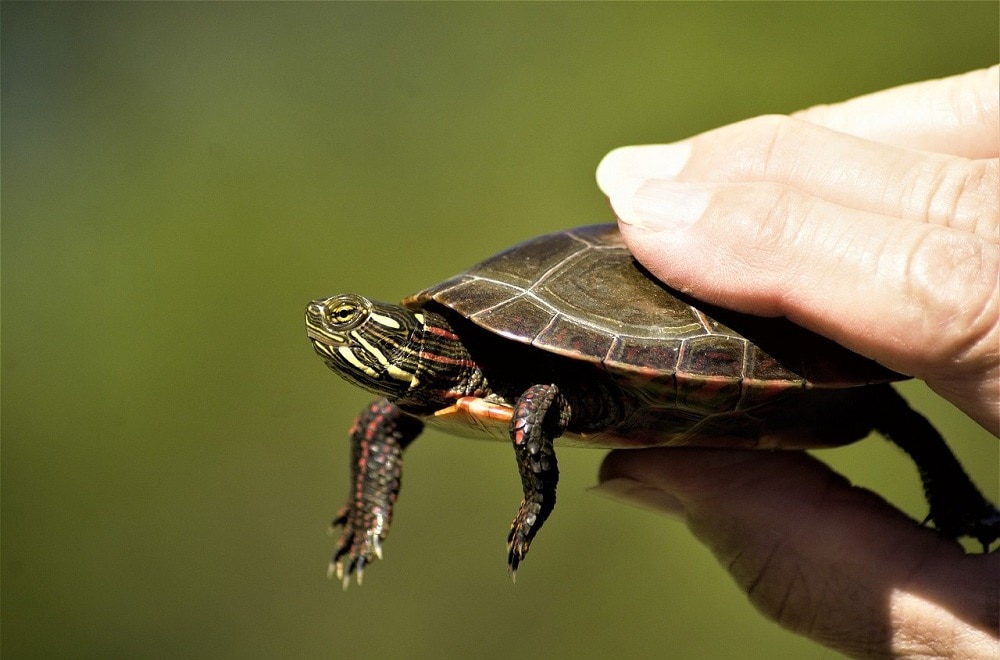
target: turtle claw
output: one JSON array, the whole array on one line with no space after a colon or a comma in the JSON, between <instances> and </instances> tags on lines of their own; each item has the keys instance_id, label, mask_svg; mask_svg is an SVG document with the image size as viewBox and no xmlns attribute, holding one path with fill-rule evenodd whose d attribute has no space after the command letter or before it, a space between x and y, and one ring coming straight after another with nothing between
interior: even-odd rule
<instances>
[{"instance_id":1,"label":"turtle claw","mask_svg":"<svg viewBox=\"0 0 1000 660\"><path fill-rule=\"evenodd\" d=\"M328 577L336 576L343 584L345 591L353 574L359 586L363 583L364 568L374 560L383 558L382 542L385 532L384 517L377 514L370 520L366 517L362 517L366 522L361 525L354 525L355 516L346 515L338 516L331 527L343 526L343 531L339 540L338 546L328 567Z\"/></svg>"},{"instance_id":2,"label":"turtle claw","mask_svg":"<svg viewBox=\"0 0 1000 660\"><path fill-rule=\"evenodd\" d=\"M345 567L345 563L343 560L331 561L327 570L328 578L332 578L335 576L341 582L343 590L346 591L350 584L352 573L355 577L357 583L360 587L363 581L364 563L361 558L356 562L352 561Z\"/></svg>"},{"instance_id":3,"label":"turtle claw","mask_svg":"<svg viewBox=\"0 0 1000 660\"><path fill-rule=\"evenodd\" d=\"M985 506L989 507L989 511L985 513L977 520L973 530L969 534L978 540L982 545L984 554L989 552L990 546L1000 538L1000 511L987 502Z\"/></svg>"},{"instance_id":4,"label":"turtle claw","mask_svg":"<svg viewBox=\"0 0 1000 660\"><path fill-rule=\"evenodd\" d=\"M937 531L950 538L969 537L978 541L982 546L984 553L989 553L991 545L1000 539L1000 511L976 492L965 493L965 499L953 501L936 497L932 499L931 511L922 522L921 526L932 524ZM942 495L939 491L933 495Z\"/></svg>"},{"instance_id":5,"label":"turtle claw","mask_svg":"<svg viewBox=\"0 0 1000 660\"><path fill-rule=\"evenodd\" d=\"M536 503L523 502L511 526L507 541L508 553L508 572L516 583L516 575L520 564L528 552L532 540L540 526L537 513L540 506Z\"/></svg>"},{"instance_id":6,"label":"turtle claw","mask_svg":"<svg viewBox=\"0 0 1000 660\"><path fill-rule=\"evenodd\" d=\"M352 487L346 504L339 509L331 524L331 529L342 529L331 561L330 576L336 575L346 588L353 575L359 585L363 582L364 568L377 559L383 559L382 545L389 531L393 506L398 495L401 476L403 450L419 433L423 425L420 420L405 413L387 399L383 398L375 401L358 416L351 430L352 466Z\"/></svg>"},{"instance_id":7,"label":"turtle claw","mask_svg":"<svg viewBox=\"0 0 1000 660\"><path fill-rule=\"evenodd\" d=\"M364 556L344 562L344 559L340 559L332 560L328 567L327 575L331 580L334 576L342 583L342 587L346 591L351 581L352 574L360 587L363 583L364 567L366 563Z\"/></svg>"},{"instance_id":8,"label":"turtle claw","mask_svg":"<svg viewBox=\"0 0 1000 660\"><path fill-rule=\"evenodd\" d=\"M523 552L527 552L525 548L520 555L510 543L508 549L508 573L512 580L512 582L516 584L516 580L519 564L524 555Z\"/></svg>"},{"instance_id":9,"label":"turtle claw","mask_svg":"<svg viewBox=\"0 0 1000 660\"><path fill-rule=\"evenodd\" d=\"M332 579L335 577L341 582L344 592L348 589L350 582L350 576L345 574L343 562L339 561L335 562L331 561L328 566L327 575L328 579Z\"/></svg>"}]
</instances>

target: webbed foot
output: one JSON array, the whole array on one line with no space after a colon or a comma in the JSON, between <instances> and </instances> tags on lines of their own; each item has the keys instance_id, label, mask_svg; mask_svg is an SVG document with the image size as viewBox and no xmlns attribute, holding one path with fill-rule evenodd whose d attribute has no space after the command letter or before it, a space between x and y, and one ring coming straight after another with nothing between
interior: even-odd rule
<instances>
[{"instance_id":1,"label":"webbed foot","mask_svg":"<svg viewBox=\"0 0 1000 660\"><path fill-rule=\"evenodd\" d=\"M930 510L927 518L942 535L954 539L964 536L974 538L982 544L984 552L988 552L990 545L1000 539L1000 511L980 493L940 434L926 418L911 409L904 399L889 385L878 390L881 417L877 420L875 427L911 456L918 468Z\"/></svg>"},{"instance_id":2,"label":"webbed foot","mask_svg":"<svg viewBox=\"0 0 1000 660\"><path fill-rule=\"evenodd\" d=\"M527 553L533 538L542 526L554 507L559 476L553 441L565 431L570 419L569 406L556 385L535 385L525 391L516 403L510 427L510 434L518 465L524 496L518 512L512 523L508 538L508 569L513 579L521 562Z\"/></svg>"},{"instance_id":3,"label":"webbed foot","mask_svg":"<svg viewBox=\"0 0 1000 660\"><path fill-rule=\"evenodd\" d=\"M389 530L393 507L400 488L403 450L422 431L423 423L407 414L385 398L375 401L357 418L351 430L352 462L352 486L350 496L331 524L331 528L341 527L342 531L328 569L329 576L336 575L346 589L353 574L361 584L365 566L377 558L382 559L382 544Z\"/></svg>"},{"instance_id":4,"label":"webbed foot","mask_svg":"<svg viewBox=\"0 0 1000 660\"><path fill-rule=\"evenodd\" d=\"M976 539L981 543L984 553L989 552L990 546L1000 538L1000 512L971 485L960 481L943 486L935 484L927 495L931 505L930 512L923 523L932 522L934 526L941 534L955 539L964 536Z\"/></svg>"}]
</instances>

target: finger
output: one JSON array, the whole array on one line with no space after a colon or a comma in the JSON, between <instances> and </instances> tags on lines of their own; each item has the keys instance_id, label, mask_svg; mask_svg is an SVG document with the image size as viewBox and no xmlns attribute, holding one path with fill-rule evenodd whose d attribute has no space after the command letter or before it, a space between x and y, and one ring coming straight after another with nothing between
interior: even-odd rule
<instances>
[{"instance_id":1,"label":"finger","mask_svg":"<svg viewBox=\"0 0 1000 660\"><path fill-rule=\"evenodd\" d=\"M960 626L959 639L938 640L941 657L957 657L991 644L987 631L996 623L990 600L1000 555L963 556L960 547L923 528L868 491L853 486L806 453L672 448L611 452L602 465L597 492L633 504L659 509L662 502L681 509L689 527L713 552L757 607L782 625L854 657L872 657L893 649L906 656L915 640L935 643L926 620L914 615L914 600L936 605L939 623ZM947 646L949 642L970 646Z\"/></svg>"},{"instance_id":2,"label":"finger","mask_svg":"<svg viewBox=\"0 0 1000 660\"><path fill-rule=\"evenodd\" d=\"M783 116L762 116L710 131L682 143L619 148L608 155L598 168L598 183L613 202L648 178L696 182L769 182L790 186L810 195L843 206L889 216L937 224L974 232L996 242L1000 211L1000 161L968 159L889 146Z\"/></svg>"},{"instance_id":3,"label":"finger","mask_svg":"<svg viewBox=\"0 0 1000 660\"><path fill-rule=\"evenodd\" d=\"M845 208L778 184L696 184L650 181L636 191L631 200L614 200L615 211L635 225L622 224L622 235L635 257L658 278L701 300L761 316L784 316L894 370L923 379L992 431L996 428L1000 397L997 368L1000 345L1000 247L973 234Z\"/></svg>"},{"instance_id":4,"label":"finger","mask_svg":"<svg viewBox=\"0 0 1000 660\"><path fill-rule=\"evenodd\" d=\"M852 135L892 145L972 158L994 158L1000 155L1000 135L997 130L1000 113L998 109L998 89L1000 85L1000 67L994 66L951 77L905 85L873 93L836 104L815 106L793 114L797 118Z\"/></svg>"}]
</instances>

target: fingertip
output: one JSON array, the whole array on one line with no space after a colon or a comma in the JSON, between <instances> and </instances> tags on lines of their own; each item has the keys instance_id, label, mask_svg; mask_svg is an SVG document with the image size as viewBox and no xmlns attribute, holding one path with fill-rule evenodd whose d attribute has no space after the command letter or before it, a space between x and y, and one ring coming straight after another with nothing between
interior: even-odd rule
<instances>
[{"instance_id":1,"label":"fingertip","mask_svg":"<svg viewBox=\"0 0 1000 660\"><path fill-rule=\"evenodd\" d=\"M623 160L627 157L625 153L630 147L619 147L606 154L599 164L596 171L596 179L598 186L607 197L612 198L622 187L625 176Z\"/></svg>"},{"instance_id":2,"label":"fingertip","mask_svg":"<svg viewBox=\"0 0 1000 660\"><path fill-rule=\"evenodd\" d=\"M683 519L685 515L684 505L679 499L669 492L629 478L619 477L600 482L597 486L590 488L589 492L617 502L646 509L678 519Z\"/></svg>"},{"instance_id":3,"label":"fingertip","mask_svg":"<svg viewBox=\"0 0 1000 660\"><path fill-rule=\"evenodd\" d=\"M691 154L691 142L687 140L670 144L633 145L616 148L607 154L598 165L596 176L598 185L607 197L613 197L636 187L636 181L651 179L675 179L687 163Z\"/></svg>"},{"instance_id":4,"label":"fingertip","mask_svg":"<svg viewBox=\"0 0 1000 660\"><path fill-rule=\"evenodd\" d=\"M685 505L671 482L671 456L683 462L684 449L676 448L672 450L652 449L616 450L609 453L602 462L598 474L598 484L588 490L593 494L625 504L653 511L682 521L686 519Z\"/></svg>"}]
</instances>

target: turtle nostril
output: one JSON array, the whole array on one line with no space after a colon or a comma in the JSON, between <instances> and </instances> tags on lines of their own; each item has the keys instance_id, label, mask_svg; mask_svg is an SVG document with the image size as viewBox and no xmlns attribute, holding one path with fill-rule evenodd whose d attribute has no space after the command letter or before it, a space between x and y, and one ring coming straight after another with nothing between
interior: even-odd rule
<instances>
[{"instance_id":1,"label":"turtle nostril","mask_svg":"<svg viewBox=\"0 0 1000 660\"><path fill-rule=\"evenodd\" d=\"M307 307L307 313L312 316L319 317L323 315L324 311L324 307L322 303L313 301Z\"/></svg>"}]
</instances>

